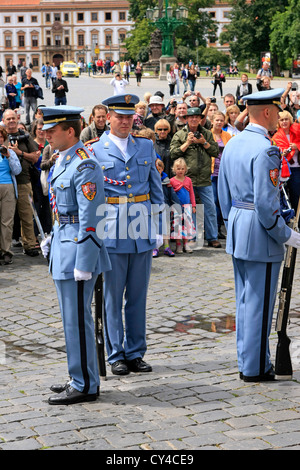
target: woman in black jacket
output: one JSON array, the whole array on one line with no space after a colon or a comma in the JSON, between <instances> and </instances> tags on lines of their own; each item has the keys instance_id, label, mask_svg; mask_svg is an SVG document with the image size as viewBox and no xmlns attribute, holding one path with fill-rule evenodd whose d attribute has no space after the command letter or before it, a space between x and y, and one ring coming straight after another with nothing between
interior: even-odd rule
<instances>
[{"instance_id":1,"label":"woman in black jacket","mask_svg":"<svg viewBox=\"0 0 300 470\"><path fill-rule=\"evenodd\" d=\"M236 93L236 102L241 111L243 111L246 107L243 103L242 98L247 95L252 93L252 86L248 81L248 75L244 72L241 77L241 79L242 83L237 86Z\"/></svg>"},{"instance_id":2,"label":"woman in black jacket","mask_svg":"<svg viewBox=\"0 0 300 470\"><path fill-rule=\"evenodd\" d=\"M170 156L170 149L171 137L170 135L171 127L169 123L166 119L161 119L156 122L154 129L156 137L156 142L155 140L154 147L156 152L160 157L164 164L164 170L166 174L170 177L172 176L172 169L171 171L172 162Z\"/></svg>"}]
</instances>

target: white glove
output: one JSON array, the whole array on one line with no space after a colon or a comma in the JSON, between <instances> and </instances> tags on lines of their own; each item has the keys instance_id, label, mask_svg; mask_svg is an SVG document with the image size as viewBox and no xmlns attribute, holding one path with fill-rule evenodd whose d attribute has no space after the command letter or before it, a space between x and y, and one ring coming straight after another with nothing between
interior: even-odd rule
<instances>
[{"instance_id":1,"label":"white glove","mask_svg":"<svg viewBox=\"0 0 300 470\"><path fill-rule=\"evenodd\" d=\"M92 273L90 272L81 271L74 268L74 275L75 281L87 281L91 279L92 277Z\"/></svg>"},{"instance_id":2,"label":"white glove","mask_svg":"<svg viewBox=\"0 0 300 470\"><path fill-rule=\"evenodd\" d=\"M156 249L157 249L161 248L159 247L163 245L163 236L158 234L156 236Z\"/></svg>"},{"instance_id":3,"label":"white glove","mask_svg":"<svg viewBox=\"0 0 300 470\"><path fill-rule=\"evenodd\" d=\"M300 233L293 230L292 229L290 238L285 242L286 245L291 246L295 248L300 248Z\"/></svg>"},{"instance_id":4,"label":"white glove","mask_svg":"<svg viewBox=\"0 0 300 470\"><path fill-rule=\"evenodd\" d=\"M42 240L42 241L40 245L41 250L44 257L45 258L47 258L48 255L50 250L51 240L51 236L49 236Z\"/></svg>"}]
</instances>

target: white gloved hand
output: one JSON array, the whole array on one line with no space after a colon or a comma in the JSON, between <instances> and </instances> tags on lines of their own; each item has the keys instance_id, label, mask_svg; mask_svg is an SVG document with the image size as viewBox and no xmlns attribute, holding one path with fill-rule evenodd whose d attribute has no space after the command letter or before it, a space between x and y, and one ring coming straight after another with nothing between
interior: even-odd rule
<instances>
[{"instance_id":1,"label":"white gloved hand","mask_svg":"<svg viewBox=\"0 0 300 470\"><path fill-rule=\"evenodd\" d=\"M74 277L75 281L87 281L91 279L92 278L92 274L91 272L87 272L79 270L75 268L74 269Z\"/></svg>"},{"instance_id":2,"label":"white gloved hand","mask_svg":"<svg viewBox=\"0 0 300 470\"><path fill-rule=\"evenodd\" d=\"M295 248L300 248L300 233L293 230L292 229L290 238L285 242L286 245L291 246Z\"/></svg>"},{"instance_id":3,"label":"white gloved hand","mask_svg":"<svg viewBox=\"0 0 300 470\"><path fill-rule=\"evenodd\" d=\"M158 234L156 236L156 249L157 249L161 248L159 247L163 245L163 236Z\"/></svg>"},{"instance_id":4,"label":"white gloved hand","mask_svg":"<svg viewBox=\"0 0 300 470\"><path fill-rule=\"evenodd\" d=\"M50 250L51 240L51 236L49 236L42 240L42 241L40 245L41 250L44 257L45 258L47 258L48 255Z\"/></svg>"}]
</instances>

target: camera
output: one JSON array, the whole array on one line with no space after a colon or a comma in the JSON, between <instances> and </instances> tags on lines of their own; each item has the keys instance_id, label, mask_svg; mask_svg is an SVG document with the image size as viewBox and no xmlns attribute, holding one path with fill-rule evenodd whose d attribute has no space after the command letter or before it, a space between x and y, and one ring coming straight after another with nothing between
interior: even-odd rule
<instances>
[{"instance_id":1,"label":"camera","mask_svg":"<svg viewBox=\"0 0 300 470\"><path fill-rule=\"evenodd\" d=\"M177 101L174 100L171 104L170 102L170 107L176 107L177 105Z\"/></svg>"},{"instance_id":2,"label":"camera","mask_svg":"<svg viewBox=\"0 0 300 470\"><path fill-rule=\"evenodd\" d=\"M200 139L201 137L201 133L199 131L195 131L197 132L194 132L194 136L196 139Z\"/></svg>"},{"instance_id":3,"label":"camera","mask_svg":"<svg viewBox=\"0 0 300 470\"><path fill-rule=\"evenodd\" d=\"M11 145L15 145L18 141L19 142L25 141L29 139L29 134L24 132L21 132L21 129L19 132L19 135L9 135L9 141Z\"/></svg>"},{"instance_id":4,"label":"camera","mask_svg":"<svg viewBox=\"0 0 300 470\"><path fill-rule=\"evenodd\" d=\"M1 152L2 156L6 156L7 154L7 148L4 146L0 146L0 154Z\"/></svg>"},{"instance_id":5,"label":"camera","mask_svg":"<svg viewBox=\"0 0 300 470\"><path fill-rule=\"evenodd\" d=\"M295 82L293 82L291 88L292 91L296 91L298 88L298 84Z\"/></svg>"},{"instance_id":6,"label":"camera","mask_svg":"<svg viewBox=\"0 0 300 470\"><path fill-rule=\"evenodd\" d=\"M216 98L214 97L211 98L211 103L216 103Z\"/></svg>"}]
</instances>

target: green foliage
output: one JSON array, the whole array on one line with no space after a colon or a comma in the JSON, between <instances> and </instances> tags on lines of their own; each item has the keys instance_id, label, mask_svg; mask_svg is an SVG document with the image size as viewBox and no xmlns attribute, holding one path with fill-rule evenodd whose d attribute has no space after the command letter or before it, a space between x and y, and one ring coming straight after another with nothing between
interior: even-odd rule
<instances>
[{"instance_id":1,"label":"green foliage","mask_svg":"<svg viewBox=\"0 0 300 470\"><path fill-rule=\"evenodd\" d=\"M272 19L277 12L283 12L288 3L288 0L272 0L272 3L268 0L252 0L249 2L246 0L231 0L232 8L230 15L231 22L226 26L227 30L221 33L220 40L221 44L229 42L230 47L233 58L237 61L246 60L258 67L261 52L270 51L270 39Z\"/></svg>"},{"instance_id":2,"label":"green foliage","mask_svg":"<svg viewBox=\"0 0 300 470\"><path fill-rule=\"evenodd\" d=\"M127 50L126 59L130 59L134 62L139 60L143 62L147 61L148 59L150 41L152 32L155 30L155 27L150 25L147 19L144 18L139 22L136 23L135 28L131 30L126 40L126 46Z\"/></svg>"},{"instance_id":3,"label":"green foliage","mask_svg":"<svg viewBox=\"0 0 300 470\"><path fill-rule=\"evenodd\" d=\"M299 33L300 15L300 7L299 0L290 0L290 3L284 12L278 12L274 17L271 25L270 46L273 53L277 54L280 67L284 69L289 69L291 66L292 60L296 59L300 52L300 37Z\"/></svg>"}]
</instances>

